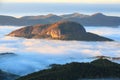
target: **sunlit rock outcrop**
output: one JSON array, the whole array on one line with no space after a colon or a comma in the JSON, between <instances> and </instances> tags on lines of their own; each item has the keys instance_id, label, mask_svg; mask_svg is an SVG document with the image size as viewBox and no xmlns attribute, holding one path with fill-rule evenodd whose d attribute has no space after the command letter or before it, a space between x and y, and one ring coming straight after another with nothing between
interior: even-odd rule
<instances>
[{"instance_id":1,"label":"sunlit rock outcrop","mask_svg":"<svg viewBox=\"0 0 120 80\"><path fill-rule=\"evenodd\" d=\"M60 21L52 24L38 25L37 25L25 27L14 31L7 35L10 36L18 37L31 38L36 38L51 39L66 40L73 40L88 41L111 41L113 40L97 35L92 33L86 32L85 28L80 24L75 22L67 21Z\"/></svg>"}]
</instances>

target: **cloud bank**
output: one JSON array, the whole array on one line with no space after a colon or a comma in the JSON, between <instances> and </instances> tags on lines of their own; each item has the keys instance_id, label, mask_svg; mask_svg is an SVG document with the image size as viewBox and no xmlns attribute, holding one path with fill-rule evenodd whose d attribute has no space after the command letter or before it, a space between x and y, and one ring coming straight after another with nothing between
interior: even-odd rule
<instances>
[{"instance_id":1,"label":"cloud bank","mask_svg":"<svg viewBox=\"0 0 120 80\"><path fill-rule=\"evenodd\" d=\"M46 68L48 68L49 64L54 64L54 63L58 64L62 64L70 62L86 62L91 61L90 57L101 55L114 57L117 56L117 57L120 56L120 41L119 43L120 38L118 39L118 37L114 39L118 40L118 41L112 42L93 42L75 41L68 41L52 40L34 39L29 39L19 38L4 36L13 30L17 29L19 27L12 27L12 28L8 26L5 27L0 29L0 53L7 52L13 52L18 55L16 56L10 56L0 57L0 69L4 70L5 71L13 73L20 75L24 75ZM106 33L102 32L104 28L100 28L92 29L92 27L87 29L88 31L96 33L100 33L100 35L108 36L112 38L114 38L110 35L118 34L119 36L119 32L117 32L118 28L115 29L107 28ZM110 32L108 31L110 30ZM109 35L108 33L109 32Z\"/></svg>"}]
</instances>

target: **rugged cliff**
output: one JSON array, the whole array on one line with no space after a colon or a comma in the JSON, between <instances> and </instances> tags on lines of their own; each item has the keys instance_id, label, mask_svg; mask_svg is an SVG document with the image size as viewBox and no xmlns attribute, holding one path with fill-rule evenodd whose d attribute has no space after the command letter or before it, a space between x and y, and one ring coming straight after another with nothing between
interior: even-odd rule
<instances>
[{"instance_id":1,"label":"rugged cliff","mask_svg":"<svg viewBox=\"0 0 120 80\"><path fill-rule=\"evenodd\" d=\"M111 41L113 40L103 37L102 37L98 35L92 33L86 32L85 28L80 24L75 22L67 21L60 21L52 24L38 25L37 25L25 27L14 31L7 35L10 36L17 37L32 38L37 38L52 39L67 40L74 40L89 41Z\"/></svg>"}]
</instances>

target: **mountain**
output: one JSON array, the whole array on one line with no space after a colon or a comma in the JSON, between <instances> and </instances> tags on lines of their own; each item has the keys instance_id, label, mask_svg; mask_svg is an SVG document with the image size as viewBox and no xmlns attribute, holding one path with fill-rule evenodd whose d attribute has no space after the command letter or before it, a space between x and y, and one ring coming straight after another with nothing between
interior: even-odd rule
<instances>
[{"instance_id":1,"label":"mountain","mask_svg":"<svg viewBox=\"0 0 120 80\"><path fill-rule=\"evenodd\" d=\"M105 59L98 59L91 62L91 64L98 66L107 67L116 65L116 63L109 61L111 60Z\"/></svg>"},{"instance_id":2,"label":"mountain","mask_svg":"<svg viewBox=\"0 0 120 80\"><path fill-rule=\"evenodd\" d=\"M101 13L96 13L92 15L88 15L76 13L74 13L72 14L57 15L51 14L46 15L30 16L24 16L20 18L17 18L9 16L0 15L0 25L7 25L22 26L26 26L38 24L47 24L54 23L59 21L66 20L70 21L77 22L85 26L108 26L115 27L120 26L120 17L110 16L105 15Z\"/></svg>"},{"instance_id":3,"label":"mountain","mask_svg":"<svg viewBox=\"0 0 120 80\"><path fill-rule=\"evenodd\" d=\"M20 76L10 73L8 73L4 71L0 70L0 80L14 80Z\"/></svg>"},{"instance_id":4,"label":"mountain","mask_svg":"<svg viewBox=\"0 0 120 80\"><path fill-rule=\"evenodd\" d=\"M0 56L16 56L16 54L14 53L7 52L5 53L0 53Z\"/></svg>"},{"instance_id":5,"label":"mountain","mask_svg":"<svg viewBox=\"0 0 120 80\"><path fill-rule=\"evenodd\" d=\"M89 15L82 14L76 13L72 13L74 14L70 14L62 15L60 16L66 19L67 18L82 18L89 17Z\"/></svg>"},{"instance_id":6,"label":"mountain","mask_svg":"<svg viewBox=\"0 0 120 80\"><path fill-rule=\"evenodd\" d=\"M15 57L18 55L14 53L9 53L11 52L7 53L9 52L5 53L0 53L0 61L2 59L6 59L10 58Z\"/></svg>"},{"instance_id":7,"label":"mountain","mask_svg":"<svg viewBox=\"0 0 120 80\"><path fill-rule=\"evenodd\" d=\"M51 24L40 25L28 26L14 31L7 35L10 36L17 37L32 38L36 38L51 39L66 40L74 40L89 41L111 41L113 40L103 37L102 37L98 35L92 33L86 32L85 28L80 24L75 22L67 21L61 21Z\"/></svg>"},{"instance_id":8,"label":"mountain","mask_svg":"<svg viewBox=\"0 0 120 80\"><path fill-rule=\"evenodd\" d=\"M118 80L120 79L120 64L115 63L110 61L106 59L98 59L96 60L95 60L89 63L80 63L76 62L68 63L64 65L57 65L57 64L54 66L48 69L43 70L36 72L27 75L17 79L18 80L76 80L81 79L79 80L84 79L89 79L93 80L91 79L102 78L113 78L115 80L117 79Z\"/></svg>"},{"instance_id":9,"label":"mountain","mask_svg":"<svg viewBox=\"0 0 120 80\"><path fill-rule=\"evenodd\" d=\"M0 25L16 25L16 24L18 20L17 18L9 16L6 16L0 15Z\"/></svg>"},{"instance_id":10,"label":"mountain","mask_svg":"<svg viewBox=\"0 0 120 80\"><path fill-rule=\"evenodd\" d=\"M120 57L116 57L104 56L96 56L94 57L89 57L92 59L103 59L116 60L120 60Z\"/></svg>"}]
</instances>

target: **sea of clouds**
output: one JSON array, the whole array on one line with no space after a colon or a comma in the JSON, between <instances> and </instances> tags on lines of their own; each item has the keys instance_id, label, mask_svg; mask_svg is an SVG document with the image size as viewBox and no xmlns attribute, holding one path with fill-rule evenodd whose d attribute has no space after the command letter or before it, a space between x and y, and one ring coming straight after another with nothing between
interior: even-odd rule
<instances>
[{"instance_id":1,"label":"sea of clouds","mask_svg":"<svg viewBox=\"0 0 120 80\"><path fill-rule=\"evenodd\" d=\"M93 27L86 27L86 30L103 36L108 37L115 40L114 42L93 42L75 41L67 41L53 40L35 39L28 39L20 38L5 36L6 35L12 31L21 27L13 26L0 26L0 53L8 52L12 52L18 55L14 56L8 56L0 57L0 69L8 72L20 75L25 75L33 72L38 71L42 69L49 68L47 67L51 64L57 63L55 64L63 64L71 62L88 62L92 61L91 57L96 56L102 55L107 56L116 57L120 57L120 28L116 28L100 27L97 28ZM118 62L120 62L119 60Z\"/></svg>"}]
</instances>

